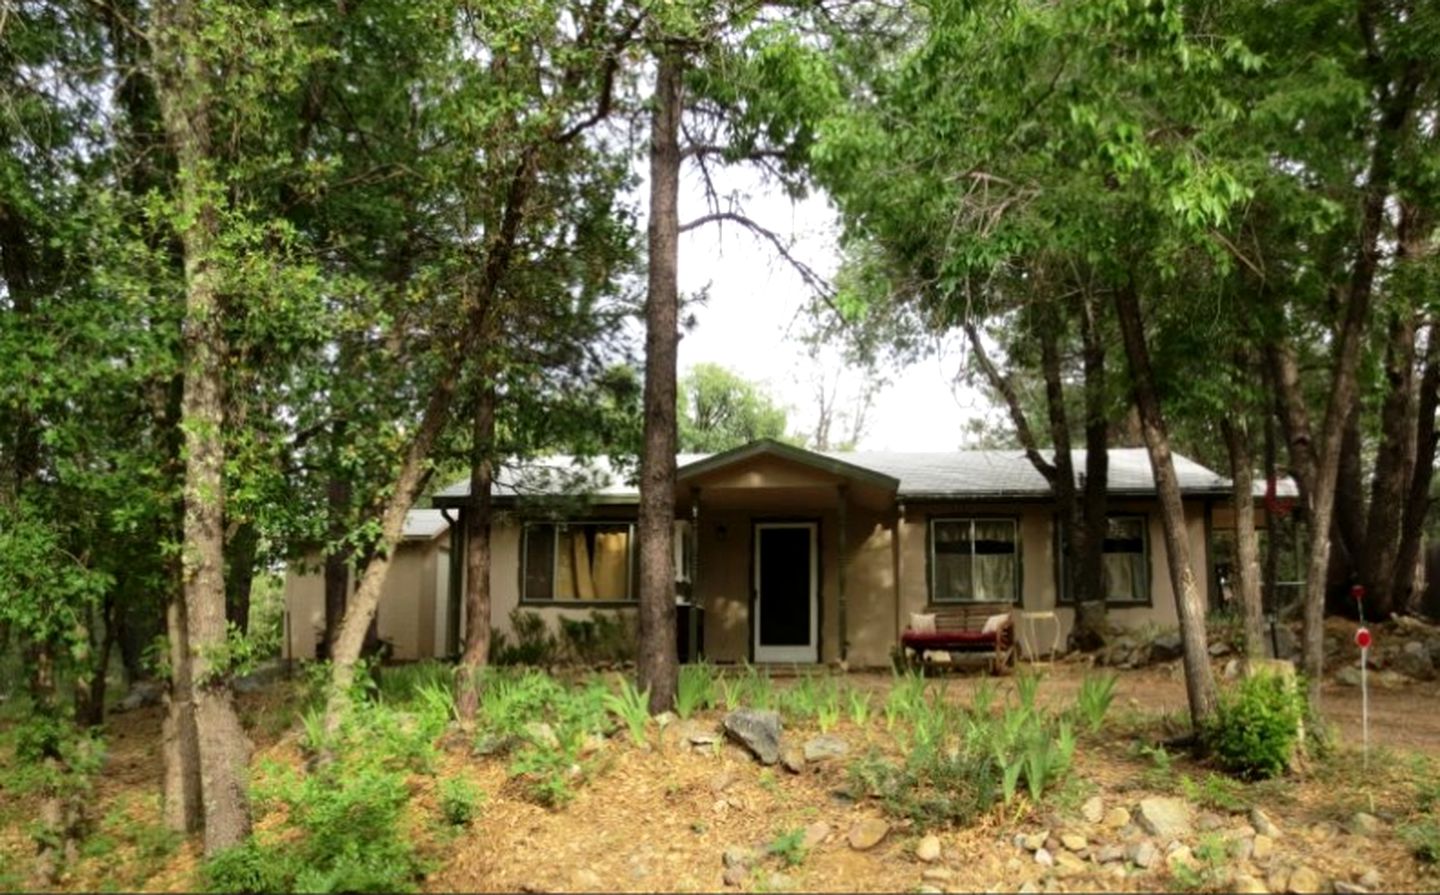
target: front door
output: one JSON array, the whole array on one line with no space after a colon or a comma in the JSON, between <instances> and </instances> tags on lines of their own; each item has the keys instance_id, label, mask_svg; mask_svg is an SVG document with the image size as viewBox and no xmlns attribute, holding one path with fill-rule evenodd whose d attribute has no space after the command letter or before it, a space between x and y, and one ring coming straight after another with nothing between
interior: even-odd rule
<instances>
[{"instance_id":1,"label":"front door","mask_svg":"<svg viewBox=\"0 0 1440 895\"><path fill-rule=\"evenodd\" d=\"M818 584L817 527L815 523L757 523L755 527L755 547L754 656L756 662L781 662L814 663L818 661Z\"/></svg>"}]
</instances>

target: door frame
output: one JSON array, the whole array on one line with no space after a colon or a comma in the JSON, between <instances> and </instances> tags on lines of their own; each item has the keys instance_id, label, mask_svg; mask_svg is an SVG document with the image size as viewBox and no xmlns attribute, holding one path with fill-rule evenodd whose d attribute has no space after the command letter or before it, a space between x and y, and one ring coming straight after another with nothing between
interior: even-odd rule
<instances>
[{"instance_id":1,"label":"door frame","mask_svg":"<svg viewBox=\"0 0 1440 895\"><path fill-rule=\"evenodd\" d=\"M750 646L755 663L789 663L812 664L819 662L820 650L820 608L819 524L815 521L756 521L752 523L753 567L751 584L753 597L751 603L752 633ZM763 560L761 546L761 532L766 529L806 529L810 536L810 588L810 635L808 644L801 646L765 646L760 643L763 596L761 592L761 573Z\"/></svg>"}]
</instances>

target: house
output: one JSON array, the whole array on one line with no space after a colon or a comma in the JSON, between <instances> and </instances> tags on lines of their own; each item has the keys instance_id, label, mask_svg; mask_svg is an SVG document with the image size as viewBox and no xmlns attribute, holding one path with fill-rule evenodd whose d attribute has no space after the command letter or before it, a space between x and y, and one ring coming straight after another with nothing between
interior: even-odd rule
<instances>
[{"instance_id":1,"label":"house","mask_svg":"<svg viewBox=\"0 0 1440 895\"><path fill-rule=\"evenodd\" d=\"M711 662L846 662L854 666L886 666L911 613L955 601L1012 601L1020 613L1050 613L1037 619L1020 616L1019 635L1048 647L1056 637L1064 644L1074 613L1061 590L1060 527L1049 485L1019 450L819 453L764 439L720 454L679 456L676 489L677 600L703 610L703 653ZM509 635L512 609L532 610L556 628L561 617L584 618L596 610L631 612L635 604L637 487L603 461L587 465L552 457L509 472L494 488L491 596L495 629ZM1112 622L1122 626L1174 626L1178 617L1166 564L1159 510L1147 453L1137 448L1110 451L1110 528L1105 559ZM1216 598L1209 546L1214 509L1230 500L1229 480L1176 454L1188 534L1201 590ZM461 631L462 562L455 562L448 597L449 632ZM433 503L447 513L464 514L469 480L440 492ZM452 526L452 553L463 556L463 525Z\"/></svg>"},{"instance_id":2,"label":"house","mask_svg":"<svg viewBox=\"0 0 1440 895\"><path fill-rule=\"evenodd\" d=\"M376 634L389 645L392 659L411 660L447 654L447 644L453 643L452 620L446 613L450 591L450 522L440 509L416 509L407 514L401 541L377 609ZM317 551L287 568L284 583L285 608L282 659L314 659L324 631L324 580L322 559ZM348 587L351 594L359 584L359 577L352 568Z\"/></svg>"}]
</instances>

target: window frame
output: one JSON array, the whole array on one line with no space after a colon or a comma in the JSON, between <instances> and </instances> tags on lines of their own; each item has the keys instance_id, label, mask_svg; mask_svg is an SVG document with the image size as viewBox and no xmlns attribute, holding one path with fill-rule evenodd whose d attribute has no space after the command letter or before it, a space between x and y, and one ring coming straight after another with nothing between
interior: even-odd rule
<instances>
[{"instance_id":1,"label":"window frame","mask_svg":"<svg viewBox=\"0 0 1440 895\"><path fill-rule=\"evenodd\" d=\"M927 520L926 534L927 572L927 596L930 606L980 605L999 602L1015 606L1022 605L1024 589L1024 569L1020 517L1015 514L988 514L980 513L963 515L946 514L930 516ZM968 523L970 527L972 593L974 590L974 527L977 522L1009 522L1013 533L1014 592L1009 600L996 600L968 598L940 598L937 594L936 553L936 525L946 523Z\"/></svg>"},{"instance_id":2,"label":"window frame","mask_svg":"<svg viewBox=\"0 0 1440 895\"><path fill-rule=\"evenodd\" d=\"M1140 521L1143 598L1134 600L1118 600L1106 594L1105 602L1107 609L1148 608L1154 606L1152 551L1149 514L1142 511L1106 513L1106 521L1133 520ZM1076 606L1076 600L1070 592L1066 563L1066 526L1064 520L1056 516L1056 561L1058 574L1057 587L1057 605Z\"/></svg>"},{"instance_id":3,"label":"window frame","mask_svg":"<svg viewBox=\"0 0 1440 895\"><path fill-rule=\"evenodd\" d=\"M602 608L631 607L638 605L638 595L636 591L637 563L636 536L637 520L631 519L598 519L533 520L522 523L519 547L519 605L535 606ZM554 597L555 583L558 577L560 532L572 526L607 527L625 527L627 532L626 595L623 599L559 599ZM532 529L547 526L553 529L551 561L551 596L547 598L533 598L528 595L527 583L529 567L528 540Z\"/></svg>"}]
</instances>

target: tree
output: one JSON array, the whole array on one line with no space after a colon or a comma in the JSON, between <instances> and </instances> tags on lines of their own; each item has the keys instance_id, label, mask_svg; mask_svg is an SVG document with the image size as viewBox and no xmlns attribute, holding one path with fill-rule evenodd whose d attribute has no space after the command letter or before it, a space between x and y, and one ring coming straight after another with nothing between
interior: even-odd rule
<instances>
[{"instance_id":1,"label":"tree","mask_svg":"<svg viewBox=\"0 0 1440 895\"><path fill-rule=\"evenodd\" d=\"M680 382L678 421L678 448L682 452L714 453L737 447L758 439L782 439L785 433L786 414L760 386L717 364L702 363L694 365Z\"/></svg>"}]
</instances>

